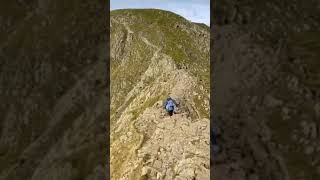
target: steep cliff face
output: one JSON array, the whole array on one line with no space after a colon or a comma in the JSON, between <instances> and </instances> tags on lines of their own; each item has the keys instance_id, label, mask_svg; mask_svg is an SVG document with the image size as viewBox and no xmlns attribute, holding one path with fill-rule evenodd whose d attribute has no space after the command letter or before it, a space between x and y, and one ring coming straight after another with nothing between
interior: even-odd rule
<instances>
[{"instance_id":1,"label":"steep cliff face","mask_svg":"<svg viewBox=\"0 0 320 180\"><path fill-rule=\"evenodd\" d=\"M119 10L111 12L111 126L111 152L110 157L111 179L181 179L190 178L209 179L209 127L209 59L209 27L192 23L177 15L166 11L151 9L145 10ZM162 103L169 95L179 102L178 114L168 117L162 107Z\"/></svg>"},{"instance_id":2,"label":"steep cliff face","mask_svg":"<svg viewBox=\"0 0 320 180\"><path fill-rule=\"evenodd\" d=\"M211 112L217 126L220 131L218 141L224 148L224 153L213 156L212 175L218 179L267 179L319 179L320 173L319 155L320 145L318 140L319 134L319 59L319 39L320 35L319 28L319 1L313 1L239 1L216 1L212 4L214 20L213 27L213 62L212 66L214 70L211 75L212 82L214 87L214 108Z\"/></svg>"},{"instance_id":3,"label":"steep cliff face","mask_svg":"<svg viewBox=\"0 0 320 180\"><path fill-rule=\"evenodd\" d=\"M106 174L106 132L107 126L105 109L107 105L106 97L108 69L106 67L107 48L105 43L107 36L105 16L96 12L105 12L104 4L91 1L80 5L78 1L48 1L44 0L27 2L15 1L1 1L0 20L1 24L0 33L0 102L0 179L98 179L103 179Z\"/></svg>"}]
</instances>

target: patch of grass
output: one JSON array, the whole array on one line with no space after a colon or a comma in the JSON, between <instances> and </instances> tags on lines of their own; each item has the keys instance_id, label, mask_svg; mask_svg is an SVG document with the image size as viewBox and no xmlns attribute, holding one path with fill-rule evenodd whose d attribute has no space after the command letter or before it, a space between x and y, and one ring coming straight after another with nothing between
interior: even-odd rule
<instances>
[{"instance_id":1,"label":"patch of grass","mask_svg":"<svg viewBox=\"0 0 320 180\"><path fill-rule=\"evenodd\" d=\"M198 97L196 96L192 98L194 99L193 100L199 113L201 119L202 118L209 118L209 111L205 110L204 104L204 100L202 99L198 99Z\"/></svg>"},{"instance_id":2,"label":"patch of grass","mask_svg":"<svg viewBox=\"0 0 320 180\"><path fill-rule=\"evenodd\" d=\"M132 45L128 48L133 48L137 50L136 52L129 55L127 62L124 64L127 66L120 66L118 62L111 61L111 97L115 96L119 99L111 105L111 113L115 113L118 108L122 105L124 100L126 96L132 89L140 79L142 74L145 72L151 61L153 55L153 51L147 48L144 42L139 39L132 39ZM127 104L128 104L132 101L128 101ZM116 41L113 38L112 41ZM125 81L125 84L121 83Z\"/></svg>"},{"instance_id":3,"label":"patch of grass","mask_svg":"<svg viewBox=\"0 0 320 180\"><path fill-rule=\"evenodd\" d=\"M165 92L164 90L163 92L156 96L150 98L141 105L137 107L134 111L130 112L133 114L133 119L139 118L138 117L143 111L145 111L145 109L152 107L154 104L160 100L162 100L166 98L167 94L166 90Z\"/></svg>"},{"instance_id":4,"label":"patch of grass","mask_svg":"<svg viewBox=\"0 0 320 180\"><path fill-rule=\"evenodd\" d=\"M119 137L117 136L113 136L116 140L110 144L118 143L118 146L113 146L110 150L110 154L112 154L112 156L116 157L115 160L111 160L110 168L111 174L111 178L120 179L121 174L123 167L124 164L129 161L134 152L134 151L131 150L140 142L140 137L138 133L137 132L133 132L132 139L130 142L126 143L120 143L119 141Z\"/></svg>"},{"instance_id":5,"label":"patch of grass","mask_svg":"<svg viewBox=\"0 0 320 180\"><path fill-rule=\"evenodd\" d=\"M138 18L141 20L131 25L134 31L142 34L153 43L163 48L164 53L165 53L172 57L174 61L178 64L189 64L196 67L203 68L205 64L208 68L209 60L209 54L207 54L200 52L196 44L191 43L193 40L191 36L186 32L179 28L176 28L177 23L182 23L187 26L191 27L193 25L182 17L170 12L158 10L150 9L145 10L119 10L115 11L110 15L126 17L129 18L133 16Z\"/></svg>"}]
</instances>

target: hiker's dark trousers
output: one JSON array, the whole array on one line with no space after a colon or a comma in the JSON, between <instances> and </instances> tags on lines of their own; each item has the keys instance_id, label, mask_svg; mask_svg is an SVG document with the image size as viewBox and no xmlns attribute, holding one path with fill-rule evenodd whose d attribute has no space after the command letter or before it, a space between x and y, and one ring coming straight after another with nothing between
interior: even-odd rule
<instances>
[{"instance_id":1,"label":"hiker's dark trousers","mask_svg":"<svg viewBox=\"0 0 320 180\"><path fill-rule=\"evenodd\" d=\"M175 110L169 110L168 113L171 117L172 116L174 111Z\"/></svg>"}]
</instances>

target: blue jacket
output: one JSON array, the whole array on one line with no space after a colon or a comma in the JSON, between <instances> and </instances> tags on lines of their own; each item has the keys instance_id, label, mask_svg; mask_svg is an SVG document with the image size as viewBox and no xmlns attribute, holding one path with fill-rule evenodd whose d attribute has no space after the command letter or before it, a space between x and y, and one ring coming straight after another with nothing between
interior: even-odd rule
<instances>
[{"instance_id":1,"label":"blue jacket","mask_svg":"<svg viewBox=\"0 0 320 180\"><path fill-rule=\"evenodd\" d=\"M168 98L165 103L164 106L164 107L167 111L171 111L175 109L176 108L176 104L174 100L170 98Z\"/></svg>"}]
</instances>

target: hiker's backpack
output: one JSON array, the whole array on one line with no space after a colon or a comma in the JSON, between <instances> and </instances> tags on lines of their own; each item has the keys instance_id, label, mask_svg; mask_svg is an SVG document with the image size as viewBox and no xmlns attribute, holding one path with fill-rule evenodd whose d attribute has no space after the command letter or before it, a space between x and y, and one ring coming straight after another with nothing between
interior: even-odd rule
<instances>
[{"instance_id":1,"label":"hiker's backpack","mask_svg":"<svg viewBox=\"0 0 320 180\"><path fill-rule=\"evenodd\" d=\"M174 104L173 100L169 99L171 100L167 101L166 105L166 109L169 111L175 110L174 109L175 104Z\"/></svg>"}]
</instances>

